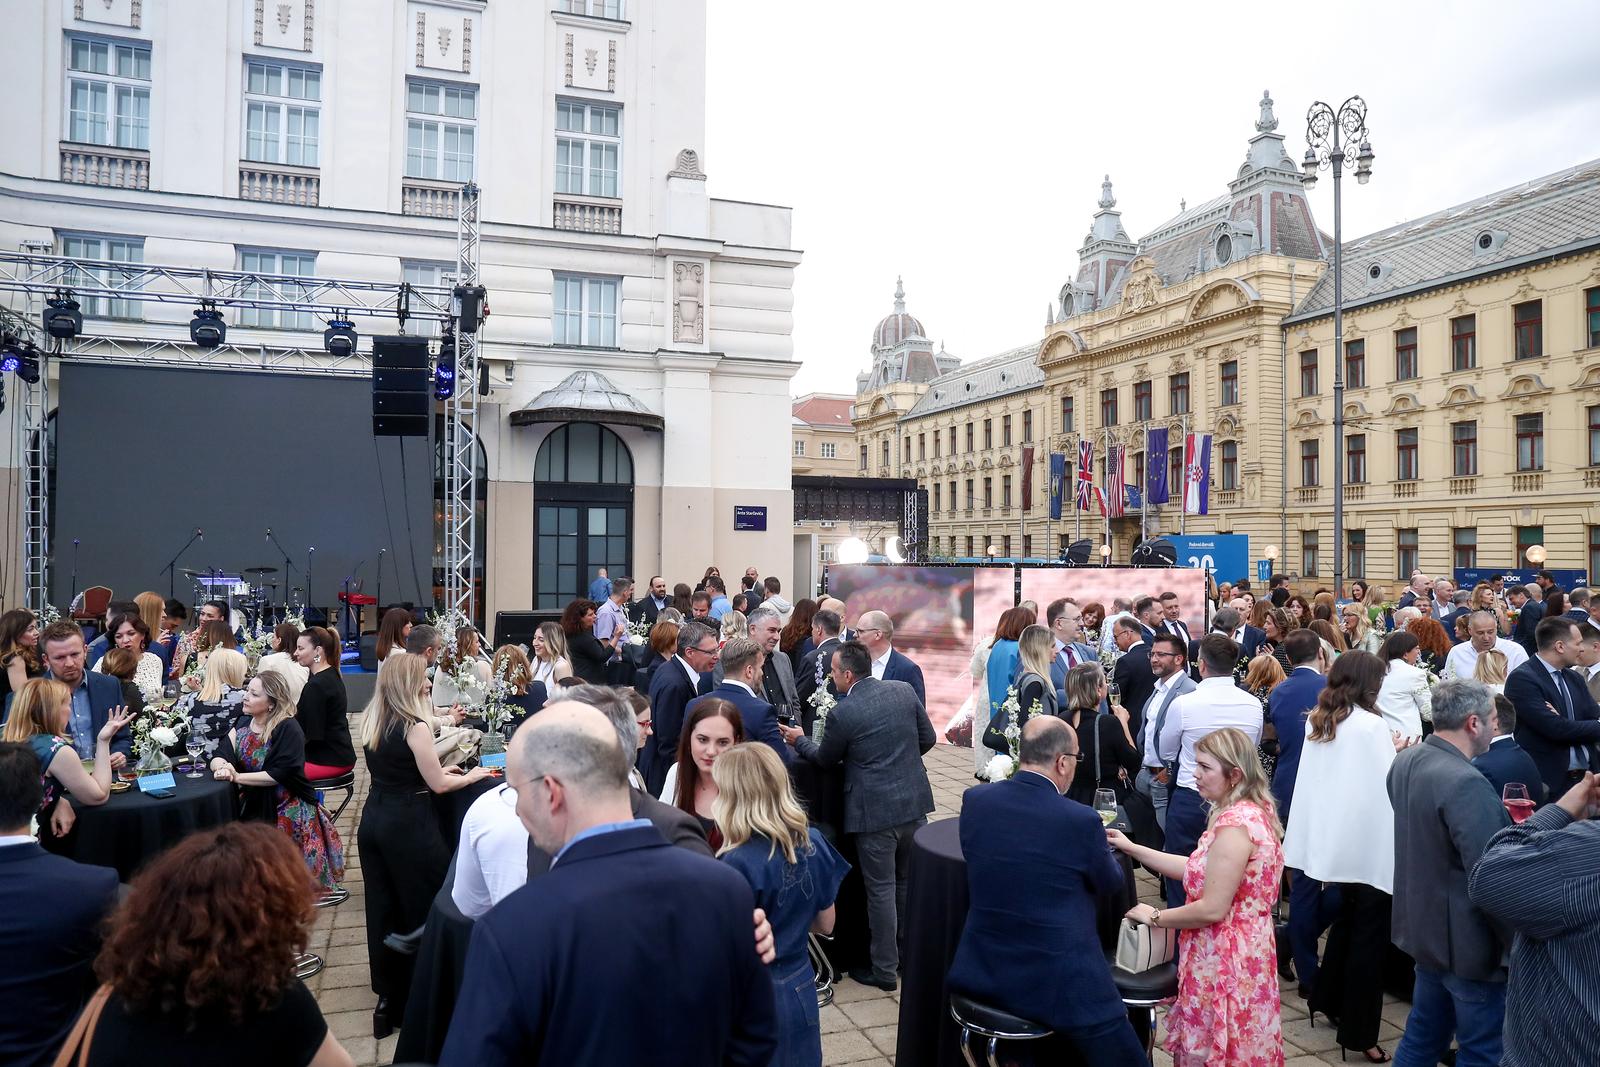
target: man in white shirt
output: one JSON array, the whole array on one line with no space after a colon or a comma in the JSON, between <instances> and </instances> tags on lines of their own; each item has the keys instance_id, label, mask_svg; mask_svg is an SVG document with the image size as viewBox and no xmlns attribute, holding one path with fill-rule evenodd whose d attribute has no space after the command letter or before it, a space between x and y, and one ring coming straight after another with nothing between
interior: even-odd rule
<instances>
[{"instance_id":1,"label":"man in white shirt","mask_svg":"<svg viewBox=\"0 0 1600 1067\"><path fill-rule=\"evenodd\" d=\"M1233 670L1239 659L1239 646L1230 638L1213 632L1199 641L1197 658L1201 679L1195 691L1174 700L1157 739L1161 754L1178 753L1178 775L1169 792L1166 820L1164 852L1187 857L1194 849L1205 829L1206 815L1195 786L1195 745L1205 736L1220 729L1232 727L1243 731L1254 744L1259 742L1263 724L1263 711L1259 700L1233 684ZM1185 903L1181 881L1168 878L1166 888L1169 907L1180 907Z\"/></svg>"},{"instance_id":2,"label":"man in white shirt","mask_svg":"<svg viewBox=\"0 0 1600 1067\"><path fill-rule=\"evenodd\" d=\"M506 784L500 784L479 796L470 807L462 824L451 897L464 917L475 920L527 882L529 836L515 810L516 794Z\"/></svg>"},{"instance_id":3,"label":"man in white shirt","mask_svg":"<svg viewBox=\"0 0 1600 1067\"><path fill-rule=\"evenodd\" d=\"M1100 653L1111 652L1120 657L1120 651L1114 637L1115 623L1121 618L1132 618L1132 599L1119 597L1112 600L1113 613L1103 620L1100 630Z\"/></svg>"},{"instance_id":4,"label":"man in white shirt","mask_svg":"<svg viewBox=\"0 0 1600 1067\"><path fill-rule=\"evenodd\" d=\"M889 616L881 611L872 610L863 613L858 620L857 634L871 656L871 672L873 679L903 681L911 686L920 702L926 707L926 692L924 678L920 667L907 657L893 648L894 626Z\"/></svg>"},{"instance_id":5,"label":"man in white shirt","mask_svg":"<svg viewBox=\"0 0 1600 1067\"><path fill-rule=\"evenodd\" d=\"M1446 659L1445 670L1456 678L1472 679L1478 658L1484 652L1495 649L1507 657L1507 675L1527 659L1527 653L1520 645L1498 635L1498 626L1496 616L1490 611L1476 611L1468 617L1469 641L1454 646Z\"/></svg>"},{"instance_id":6,"label":"man in white shirt","mask_svg":"<svg viewBox=\"0 0 1600 1067\"><path fill-rule=\"evenodd\" d=\"M1154 690L1139 713L1143 727L1140 746L1143 753L1143 765L1135 781L1135 788L1150 798L1154 807L1158 824L1165 830L1170 780L1167 764L1176 756L1176 750L1162 750L1157 742L1177 698L1195 690L1196 684L1187 673L1187 640L1170 633L1158 634L1149 652L1151 670L1155 678Z\"/></svg>"},{"instance_id":7,"label":"man in white shirt","mask_svg":"<svg viewBox=\"0 0 1600 1067\"><path fill-rule=\"evenodd\" d=\"M611 596L598 608L592 636L611 647L611 659L617 659L627 634L627 617L624 605L630 600L633 583L629 577L621 577L611 580Z\"/></svg>"}]
</instances>

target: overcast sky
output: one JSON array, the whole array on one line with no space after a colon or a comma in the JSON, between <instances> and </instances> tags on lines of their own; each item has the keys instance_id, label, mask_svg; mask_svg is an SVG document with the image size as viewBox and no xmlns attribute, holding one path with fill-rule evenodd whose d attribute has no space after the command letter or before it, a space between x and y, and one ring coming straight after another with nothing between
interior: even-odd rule
<instances>
[{"instance_id":1,"label":"overcast sky","mask_svg":"<svg viewBox=\"0 0 1600 1067\"><path fill-rule=\"evenodd\" d=\"M853 392L876 322L891 310L896 275L904 275L908 306L935 344L970 362L1040 338L1048 304L1073 272L1105 172L1110 173L1125 226L1135 240L1180 210L1221 194L1243 159L1263 89L1270 89L1291 158L1304 153L1304 116L1311 101L1365 97L1376 163L1368 186L1345 183L1344 233L1352 238L1600 155L1600 3L1587 0L1510 5L1483 2L1212 5L1015 0L1002 4L862 0L853 4L709 0L707 169L713 196L793 206L795 247L805 251L795 286L796 395L809 391ZM1322 180L1311 195L1319 225L1332 231L1331 183Z\"/></svg>"}]
</instances>

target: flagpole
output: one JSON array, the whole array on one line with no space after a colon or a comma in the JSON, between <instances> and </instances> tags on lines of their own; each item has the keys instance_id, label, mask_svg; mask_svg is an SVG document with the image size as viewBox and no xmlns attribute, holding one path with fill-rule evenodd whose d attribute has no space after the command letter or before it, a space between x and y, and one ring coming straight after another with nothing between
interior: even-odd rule
<instances>
[{"instance_id":1,"label":"flagpole","mask_svg":"<svg viewBox=\"0 0 1600 1067\"><path fill-rule=\"evenodd\" d=\"M1107 480L1102 501L1104 524L1104 538L1103 545L1111 546L1111 534L1109 510L1110 506L1111 448L1111 434L1108 426L1104 431L1106 436L1105 453L1105 467Z\"/></svg>"},{"instance_id":2,"label":"flagpole","mask_svg":"<svg viewBox=\"0 0 1600 1067\"><path fill-rule=\"evenodd\" d=\"M1147 538L1147 519L1149 496L1148 488L1150 477L1152 455L1149 446L1149 432L1148 423L1144 427L1144 443L1145 469L1143 477L1141 508L1141 542Z\"/></svg>"},{"instance_id":3,"label":"flagpole","mask_svg":"<svg viewBox=\"0 0 1600 1067\"><path fill-rule=\"evenodd\" d=\"M1186 533L1187 500L1189 475L1188 468L1189 455L1188 448L1187 415L1181 419L1181 434L1183 441L1183 474L1183 493L1180 510L1180 537Z\"/></svg>"},{"instance_id":4,"label":"flagpole","mask_svg":"<svg viewBox=\"0 0 1600 1067\"><path fill-rule=\"evenodd\" d=\"M1026 535L1025 537L1027 500L1024 487L1028 486L1031 473L1026 466L1027 450L1025 446L1019 446L1019 457L1022 461L1019 465L1019 524L1018 559L1026 559Z\"/></svg>"},{"instance_id":5,"label":"flagpole","mask_svg":"<svg viewBox=\"0 0 1600 1067\"><path fill-rule=\"evenodd\" d=\"M1079 504L1077 480L1077 466L1081 461L1081 457L1075 457L1074 468L1074 543L1081 539L1081 530L1082 508ZM1082 441L1081 436L1076 435L1075 452L1081 451Z\"/></svg>"},{"instance_id":6,"label":"flagpole","mask_svg":"<svg viewBox=\"0 0 1600 1067\"><path fill-rule=\"evenodd\" d=\"M1053 513L1055 509L1047 505L1047 541L1044 559L1056 554L1054 542L1053 524L1054 520ZM1055 482L1053 451L1047 451L1047 467L1051 482ZM1053 489L1051 495L1053 499L1064 487ZM1047 443L1049 440L1048 435L1046 435Z\"/></svg>"}]
</instances>

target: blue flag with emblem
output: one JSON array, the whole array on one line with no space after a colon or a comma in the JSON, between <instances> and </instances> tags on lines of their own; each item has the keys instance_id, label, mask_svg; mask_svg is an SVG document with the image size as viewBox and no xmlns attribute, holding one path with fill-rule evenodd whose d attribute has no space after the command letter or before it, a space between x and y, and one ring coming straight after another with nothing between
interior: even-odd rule
<instances>
[{"instance_id":1,"label":"blue flag with emblem","mask_svg":"<svg viewBox=\"0 0 1600 1067\"><path fill-rule=\"evenodd\" d=\"M1062 453L1050 453L1050 493L1049 516L1051 520L1060 520L1062 516L1064 482L1066 470L1066 456Z\"/></svg>"},{"instance_id":2,"label":"blue flag with emblem","mask_svg":"<svg viewBox=\"0 0 1600 1067\"><path fill-rule=\"evenodd\" d=\"M1146 466L1146 499L1153 504L1167 503L1169 499L1168 476L1168 428L1162 427L1150 429L1147 433L1146 444L1147 461Z\"/></svg>"}]
</instances>

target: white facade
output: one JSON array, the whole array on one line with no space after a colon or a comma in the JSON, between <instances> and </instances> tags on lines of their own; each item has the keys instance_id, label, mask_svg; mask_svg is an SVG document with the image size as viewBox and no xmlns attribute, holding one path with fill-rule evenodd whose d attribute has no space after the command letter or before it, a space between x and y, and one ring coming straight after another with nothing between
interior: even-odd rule
<instances>
[{"instance_id":1,"label":"white facade","mask_svg":"<svg viewBox=\"0 0 1600 1067\"><path fill-rule=\"evenodd\" d=\"M13 6L6 18L15 106L0 113L0 248L42 241L59 253L108 248L160 265L256 270L263 252L286 273L397 283L451 268L456 254L455 191L469 178L482 188L481 278L493 313L481 338L495 386L479 417L488 466L487 615L534 603L535 455L551 424L512 427L508 415L579 369L597 370L666 423L664 431L618 428L634 459L631 566L638 576L697 577L708 563L790 578L789 397L793 278L800 256L791 248L789 209L709 198L705 176L705 5L691 0L547 0L530 4L460 0L55 0ZM146 303L127 318L85 316L88 336L187 338L189 306ZM227 312L229 341L321 349L320 331L251 328L239 310ZM767 533L734 532L733 505L767 505ZM363 320L361 333L395 333L394 324ZM721 447L716 427L736 428L737 447Z\"/></svg>"}]
</instances>

